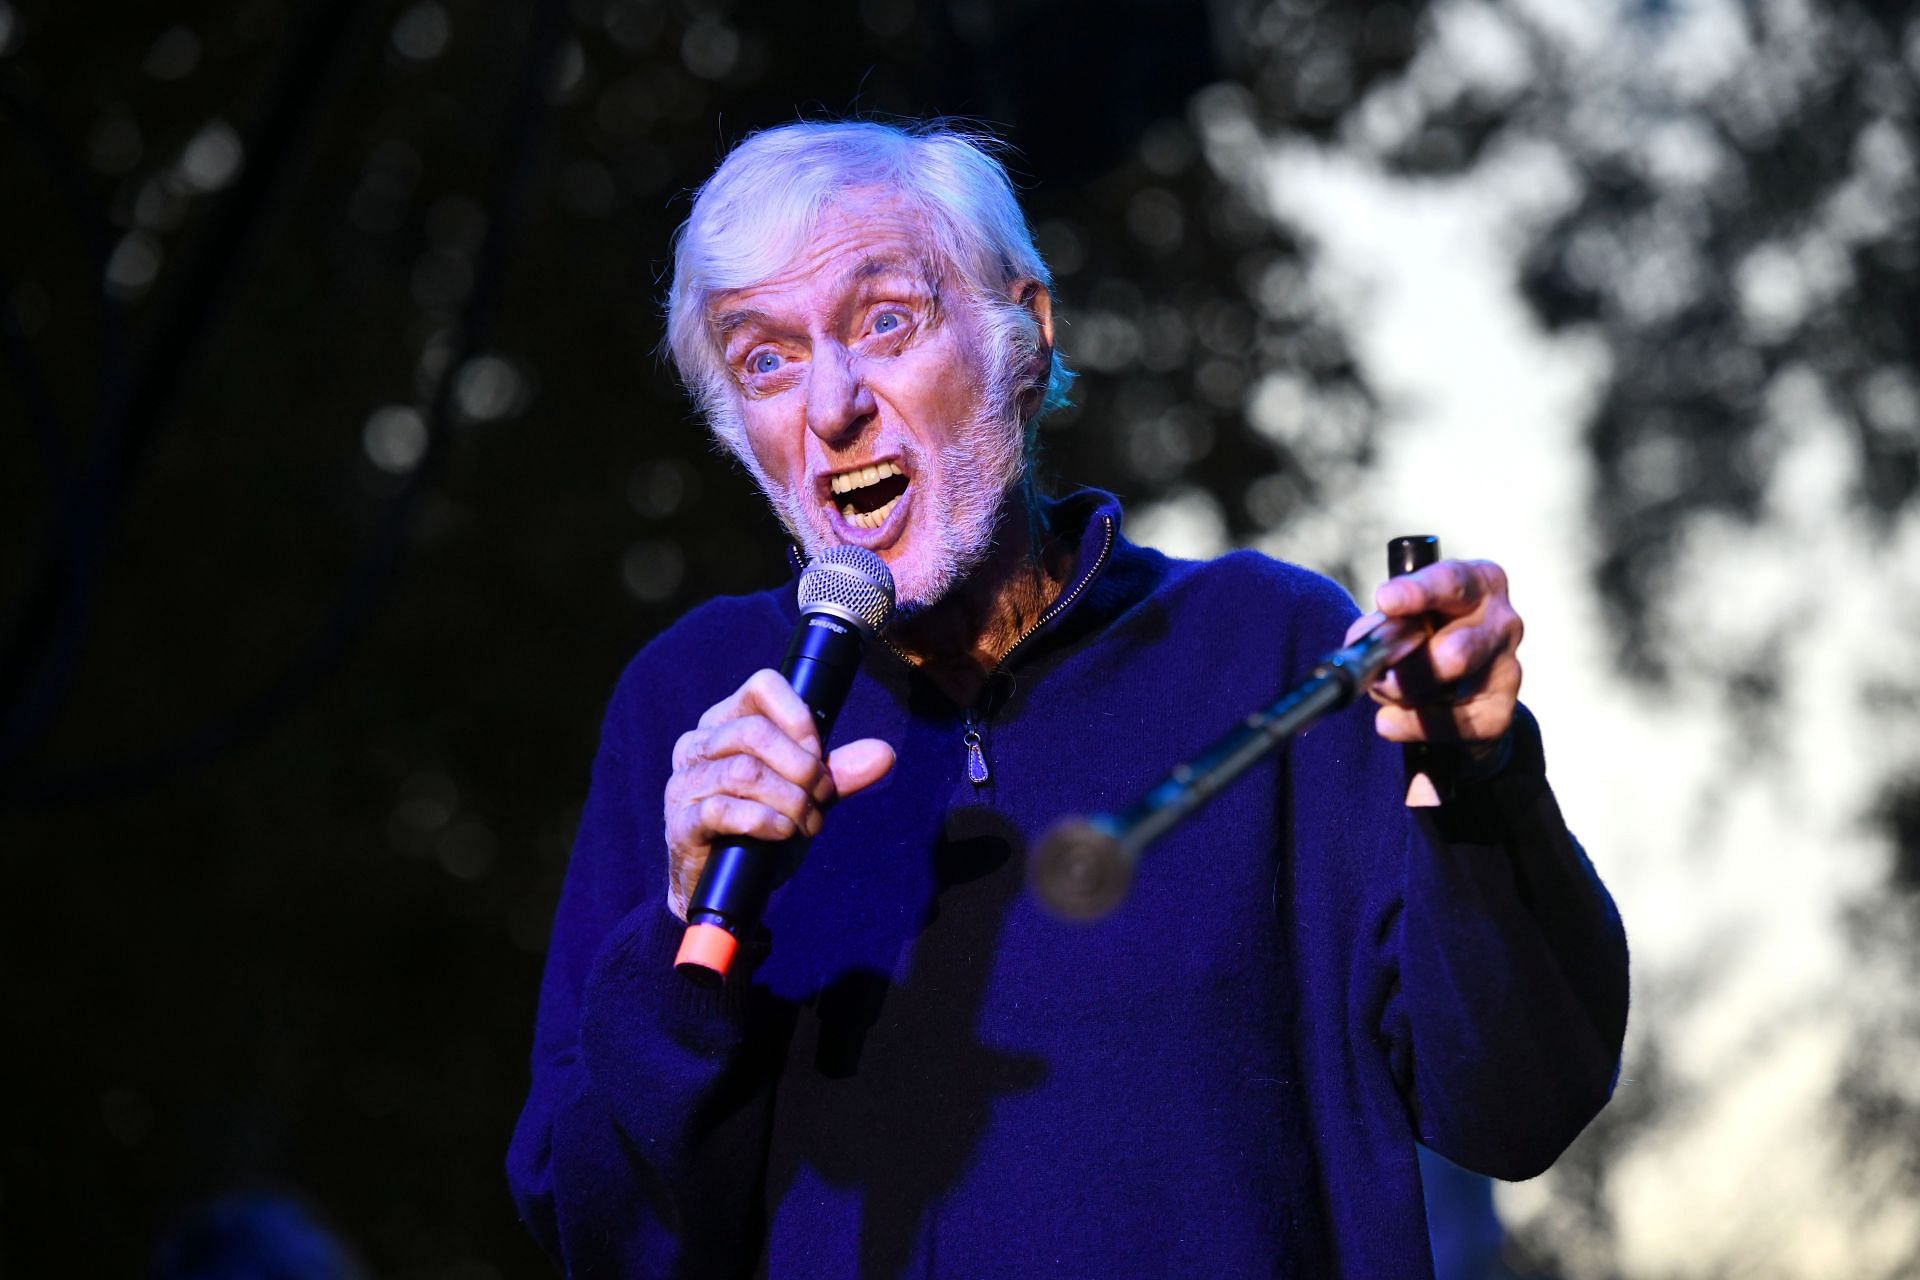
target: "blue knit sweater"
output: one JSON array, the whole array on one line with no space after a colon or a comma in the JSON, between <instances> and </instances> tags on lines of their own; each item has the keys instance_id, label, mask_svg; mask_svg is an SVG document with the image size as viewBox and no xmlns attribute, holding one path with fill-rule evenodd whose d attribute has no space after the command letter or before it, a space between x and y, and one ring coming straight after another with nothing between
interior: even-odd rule
<instances>
[{"instance_id":1,"label":"blue knit sweater","mask_svg":"<svg viewBox=\"0 0 1920 1280\"><path fill-rule=\"evenodd\" d=\"M509 1155L509 1177L528 1227L567 1273L582 1276L954 1277L1406 1277L1431 1275L1414 1141L1499 1178L1542 1171L1607 1100L1626 1018L1626 946L1611 901L1559 817L1525 712L1508 767L1435 810L1407 810L1400 750L1377 739L1364 706L1324 720L1152 847L1122 908L1091 926L1051 918L1022 887L1029 846L1062 813L1118 809L1336 648L1355 609L1340 588L1299 568L1243 552L1205 563L1177 562L1119 539L1117 505L1087 491L1056 508L1054 521L1084 529L1075 582L972 708L961 709L885 651L870 655L840 718L835 740L880 736L899 753L890 777L838 806L766 916L771 939L750 976L708 993L673 973L680 923L666 912L662 798L675 737L782 649L796 618L792 587L704 604L642 650L614 693L547 960L529 1098ZM968 726L978 730L987 779L969 769Z\"/></svg>"}]
</instances>

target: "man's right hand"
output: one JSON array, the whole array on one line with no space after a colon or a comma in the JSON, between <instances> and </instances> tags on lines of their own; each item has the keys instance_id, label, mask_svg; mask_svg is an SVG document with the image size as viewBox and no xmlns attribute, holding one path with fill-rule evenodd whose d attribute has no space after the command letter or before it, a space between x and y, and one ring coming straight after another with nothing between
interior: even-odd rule
<instances>
[{"instance_id":1,"label":"man's right hand","mask_svg":"<svg viewBox=\"0 0 1920 1280\"><path fill-rule=\"evenodd\" d=\"M664 802L666 839L669 852L669 907L683 921L689 900L715 844L745 835L776 843L798 834L811 837L821 830L825 809L839 798L860 791L885 775L895 762L893 748L877 738L846 743L821 760L821 746L811 713L783 676L768 668L755 673L734 693L702 714L697 727L677 739Z\"/></svg>"}]
</instances>

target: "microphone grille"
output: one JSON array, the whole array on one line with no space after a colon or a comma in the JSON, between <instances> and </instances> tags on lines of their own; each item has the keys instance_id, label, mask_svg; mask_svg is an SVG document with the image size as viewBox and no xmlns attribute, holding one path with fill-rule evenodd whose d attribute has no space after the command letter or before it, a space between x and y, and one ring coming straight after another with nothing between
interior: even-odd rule
<instances>
[{"instance_id":1,"label":"microphone grille","mask_svg":"<svg viewBox=\"0 0 1920 1280\"><path fill-rule=\"evenodd\" d=\"M1110 817L1074 818L1063 819L1044 835L1028 865L1029 883L1039 900L1058 918L1077 921L1093 921L1107 916L1125 900L1131 887L1136 854L1130 853L1119 837L1116 821Z\"/></svg>"},{"instance_id":2,"label":"microphone grille","mask_svg":"<svg viewBox=\"0 0 1920 1280\"><path fill-rule=\"evenodd\" d=\"M894 607L895 585L886 563L874 552L853 545L841 544L828 548L812 560L802 574L797 588L798 604L803 612L823 605L849 617L874 632L883 628Z\"/></svg>"}]
</instances>

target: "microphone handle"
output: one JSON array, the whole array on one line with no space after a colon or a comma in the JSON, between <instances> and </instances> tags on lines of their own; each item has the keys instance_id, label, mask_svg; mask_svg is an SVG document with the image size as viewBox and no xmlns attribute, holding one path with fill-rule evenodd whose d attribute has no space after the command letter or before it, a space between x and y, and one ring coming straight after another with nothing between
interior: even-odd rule
<instances>
[{"instance_id":1,"label":"microphone handle","mask_svg":"<svg viewBox=\"0 0 1920 1280\"><path fill-rule=\"evenodd\" d=\"M721 984L729 972L741 939L754 932L772 892L789 874L804 845L800 836L775 844L749 837L739 837L712 851L688 905L688 930L676 961L676 969L691 980L709 986ZM823 750L861 660L861 636L857 628L835 615L823 611L805 614L791 639L779 670L810 709Z\"/></svg>"},{"instance_id":2,"label":"microphone handle","mask_svg":"<svg viewBox=\"0 0 1920 1280\"><path fill-rule=\"evenodd\" d=\"M1440 557L1439 539L1431 535L1399 536L1390 541L1388 549L1388 573L1390 577L1403 576L1436 563ZM1417 795L1425 806L1426 797L1417 786L1419 778L1426 778L1426 793L1438 798L1444 773L1437 765L1435 754L1427 743L1412 743L1403 748L1404 769L1408 784L1409 805ZM1432 623L1430 618L1421 621L1422 641L1432 633Z\"/></svg>"}]
</instances>

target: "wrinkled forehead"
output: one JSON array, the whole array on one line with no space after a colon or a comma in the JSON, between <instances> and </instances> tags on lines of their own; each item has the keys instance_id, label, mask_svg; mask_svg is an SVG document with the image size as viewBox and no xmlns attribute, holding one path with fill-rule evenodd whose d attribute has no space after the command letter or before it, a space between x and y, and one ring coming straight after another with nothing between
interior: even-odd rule
<instances>
[{"instance_id":1,"label":"wrinkled forehead","mask_svg":"<svg viewBox=\"0 0 1920 1280\"><path fill-rule=\"evenodd\" d=\"M836 298L851 296L878 284L906 285L937 297L955 276L943 246L924 215L898 197L842 198L822 208L802 224L787 227L782 235L764 237L749 253L728 256L725 271L715 271L707 283L705 298L709 319L718 322L744 299L797 297Z\"/></svg>"}]
</instances>

